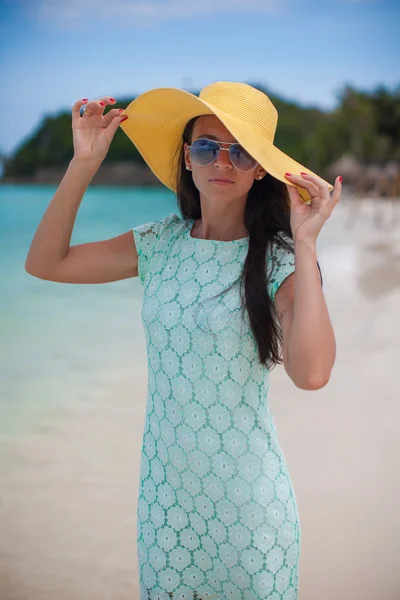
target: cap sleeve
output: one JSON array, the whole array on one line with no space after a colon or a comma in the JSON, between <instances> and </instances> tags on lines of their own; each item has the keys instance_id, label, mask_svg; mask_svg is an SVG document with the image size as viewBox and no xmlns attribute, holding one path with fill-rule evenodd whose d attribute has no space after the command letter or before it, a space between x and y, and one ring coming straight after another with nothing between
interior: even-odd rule
<instances>
[{"instance_id":1,"label":"cap sleeve","mask_svg":"<svg viewBox=\"0 0 400 600\"><path fill-rule=\"evenodd\" d=\"M138 257L138 273L141 283L144 284L145 277L150 267L152 258L156 249L158 243L165 231L172 222L179 218L175 213L171 213L162 220L151 221L143 224L138 225L132 228L135 243Z\"/></svg>"},{"instance_id":2,"label":"cap sleeve","mask_svg":"<svg viewBox=\"0 0 400 600\"><path fill-rule=\"evenodd\" d=\"M268 262L270 274L267 284L268 292L272 301L274 301L275 295L279 287L288 276L295 271L295 260L293 240L287 235L283 233L280 233L280 237L289 243L292 249L291 251L281 246L277 243L273 241L272 248L272 253Z\"/></svg>"}]
</instances>

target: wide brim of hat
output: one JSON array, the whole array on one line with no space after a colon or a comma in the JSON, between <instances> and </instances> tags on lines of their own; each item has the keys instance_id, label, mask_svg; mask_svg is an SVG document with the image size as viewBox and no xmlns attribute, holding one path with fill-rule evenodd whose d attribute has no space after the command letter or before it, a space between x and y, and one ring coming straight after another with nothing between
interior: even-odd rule
<instances>
[{"instance_id":1,"label":"wide brim of hat","mask_svg":"<svg viewBox=\"0 0 400 600\"><path fill-rule=\"evenodd\" d=\"M223 111L189 92L175 88L157 88L142 94L130 103L121 115L129 115L128 119L122 122L120 126L138 150L149 167L158 179L172 191L176 192L179 163L179 153L182 143L182 135L188 121L197 116L210 114L216 116L230 132L233 137L249 152L267 172L277 179L296 188L305 202L310 202L310 195L307 189L289 182L285 176L286 171L299 176L302 171L316 175L311 170L296 161L282 151L263 135L245 122ZM334 186L325 181L331 192Z\"/></svg>"}]
</instances>

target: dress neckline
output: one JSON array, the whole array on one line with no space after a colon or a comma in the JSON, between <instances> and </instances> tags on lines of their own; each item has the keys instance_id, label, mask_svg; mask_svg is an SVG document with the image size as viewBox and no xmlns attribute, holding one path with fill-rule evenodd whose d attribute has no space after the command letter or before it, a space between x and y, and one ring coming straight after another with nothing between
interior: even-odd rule
<instances>
[{"instance_id":1,"label":"dress neckline","mask_svg":"<svg viewBox=\"0 0 400 600\"><path fill-rule=\"evenodd\" d=\"M192 230L196 219L188 219L187 222L187 228L188 236L192 241L197 243L214 244L240 244L247 243L249 239L249 236L233 240L219 240L209 239L197 238L192 236Z\"/></svg>"}]
</instances>

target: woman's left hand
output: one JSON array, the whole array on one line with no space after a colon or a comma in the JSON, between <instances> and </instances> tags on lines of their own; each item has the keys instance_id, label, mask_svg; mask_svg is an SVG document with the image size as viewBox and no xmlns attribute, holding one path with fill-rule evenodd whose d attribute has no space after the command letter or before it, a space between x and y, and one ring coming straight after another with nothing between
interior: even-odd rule
<instances>
[{"instance_id":1,"label":"woman's left hand","mask_svg":"<svg viewBox=\"0 0 400 600\"><path fill-rule=\"evenodd\" d=\"M291 202L291 216L290 223L294 241L300 239L315 243L322 228L340 199L342 185L340 176L336 178L332 196L326 183L318 177L314 175L301 173L301 175L291 175L285 174L288 180L307 189L311 197L311 202L308 204L304 202L296 188L286 184Z\"/></svg>"}]
</instances>

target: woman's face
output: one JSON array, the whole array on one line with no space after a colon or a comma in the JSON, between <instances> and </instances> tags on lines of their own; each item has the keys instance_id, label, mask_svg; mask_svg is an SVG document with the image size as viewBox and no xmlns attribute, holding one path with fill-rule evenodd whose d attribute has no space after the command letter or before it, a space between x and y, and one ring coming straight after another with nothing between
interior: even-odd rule
<instances>
[{"instance_id":1,"label":"woman's face","mask_svg":"<svg viewBox=\"0 0 400 600\"><path fill-rule=\"evenodd\" d=\"M231 199L246 197L254 182L260 175L264 176L266 172L263 168L258 165L255 169L246 172L240 171L234 167L230 159L228 152L222 150L212 164L204 166L199 166L192 162L190 155L190 150L185 142L184 149L186 166L192 171L193 181L200 193L208 198L219 197L225 197ZM237 141L229 132L219 119L213 115L205 115L197 118L193 130L191 143L197 139L203 137L229 143ZM224 183L218 180L219 177L229 181Z\"/></svg>"}]
</instances>

